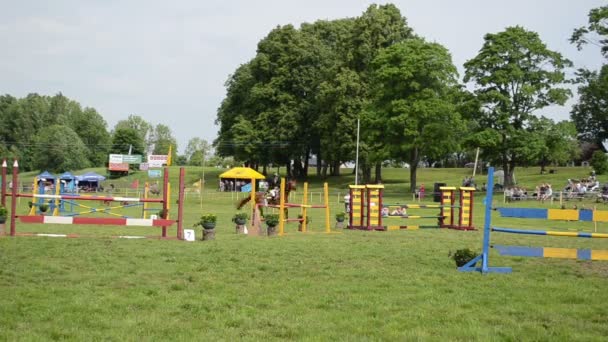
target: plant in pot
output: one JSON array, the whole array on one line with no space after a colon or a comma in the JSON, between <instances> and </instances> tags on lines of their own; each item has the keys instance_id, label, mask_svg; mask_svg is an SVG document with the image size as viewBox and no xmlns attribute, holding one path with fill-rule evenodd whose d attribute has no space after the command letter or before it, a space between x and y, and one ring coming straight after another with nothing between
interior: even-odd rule
<instances>
[{"instance_id":1,"label":"plant in pot","mask_svg":"<svg viewBox=\"0 0 608 342\"><path fill-rule=\"evenodd\" d=\"M476 257L478 253L477 253L473 251L468 248L463 248L465 249L460 249L455 252L451 257L455 262L458 268L463 266Z\"/></svg>"},{"instance_id":2,"label":"plant in pot","mask_svg":"<svg viewBox=\"0 0 608 342\"><path fill-rule=\"evenodd\" d=\"M214 214L205 214L200 217L199 222L195 223L194 227L203 226L203 240L213 240L215 237L215 229L217 220L217 216Z\"/></svg>"},{"instance_id":3,"label":"plant in pot","mask_svg":"<svg viewBox=\"0 0 608 342\"><path fill-rule=\"evenodd\" d=\"M162 209L157 212L157 214L158 218L163 219L167 219L168 211L167 209Z\"/></svg>"},{"instance_id":4,"label":"plant in pot","mask_svg":"<svg viewBox=\"0 0 608 342\"><path fill-rule=\"evenodd\" d=\"M335 215L336 221L335 229L343 229L345 224L344 222L346 218L346 213L344 212L340 212Z\"/></svg>"},{"instance_id":5,"label":"plant in pot","mask_svg":"<svg viewBox=\"0 0 608 342\"><path fill-rule=\"evenodd\" d=\"M245 212L238 212L233 216L232 220L236 225L236 233L239 234L244 234L245 232L245 225L248 218L248 214Z\"/></svg>"},{"instance_id":6,"label":"plant in pot","mask_svg":"<svg viewBox=\"0 0 608 342\"><path fill-rule=\"evenodd\" d=\"M272 236L277 234L276 229L276 227L279 223L279 215L277 214L268 214L264 216L264 218L265 222L268 228L267 227L267 232L268 236Z\"/></svg>"},{"instance_id":7,"label":"plant in pot","mask_svg":"<svg viewBox=\"0 0 608 342\"><path fill-rule=\"evenodd\" d=\"M303 215L299 214L301 215L298 215L299 222L298 231L303 231L302 223L303 217ZM307 215L306 218L306 225L308 228L308 224L312 221L310 217L310 216Z\"/></svg>"},{"instance_id":8,"label":"plant in pot","mask_svg":"<svg viewBox=\"0 0 608 342\"><path fill-rule=\"evenodd\" d=\"M48 205L43 203L39 205L39 210L42 214L43 213L47 212L49 207Z\"/></svg>"},{"instance_id":9,"label":"plant in pot","mask_svg":"<svg viewBox=\"0 0 608 342\"><path fill-rule=\"evenodd\" d=\"M0 205L0 224L4 224L6 221L8 213L7 209L4 206Z\"/></svg>"},{"instance_id":10,"label":"plant in pot","mask_svg":"<svg viewBox=\"0 0 608 342\"><path fill-rule=\"evenodd\" d=\"M335 217L337 222L344 222L346 218L346 213L344 212L339 212L341 213L337 213Z\"/></svg>"}]
</instances>

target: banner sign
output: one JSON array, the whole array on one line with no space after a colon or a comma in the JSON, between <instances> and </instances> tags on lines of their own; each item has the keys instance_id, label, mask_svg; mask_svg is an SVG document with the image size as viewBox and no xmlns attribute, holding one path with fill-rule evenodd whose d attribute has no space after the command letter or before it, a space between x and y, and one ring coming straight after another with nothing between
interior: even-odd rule
<instances>
[{"instance_id":1,"label":"banner sign","mask_svg":"<svg viewBox=\"0 0 608 342\"><path fill-rule=\"evenodd\" d=\"M110 162L108 168L108 170L113 171L129 171L129 164L125 163L114 163Z\"/></svg>"},{"instance_id":2,"label":"banner sign","mask_svg":"<svg viewBox=\"0 0 608 342\"><path fill-rule=\"evenodd\" d=\"M148 177L151 178L160 178L161 176L161 170L148 170Z\"/></svg>"},{"instance_id":3,"label":"banner sign","mask_svg":"<svg viewBox=\"0 0 608 342\"><path fill-rule=\"evenodd\" d=\"M110 154L109 157L109 163L114 163L118 164L119 163L136 164L140 164L142 161L142 155L128 155L114 154Z\"/></svg>"},{"instance_id":4,"label":"banner sign","mask_svg":"<svg viewBox=\"0 0 608 342\"><path fill-rule=\"evenodd\" d=\"M123 163L134 164L138 164L142 163L142 155L122 155L122 161Z\"/></svg>"},{"instance_id":5,"label":"banner sign","mask_svg":"<svg viewBox=\"0 0 608 342\"><path fill-rule=\"evenodd\" d=\"M162 166L167 164L168 162L168 155L148 155L148 163L149 167L162 167Z\"/></svg>"},{"instance_id":6,"label":"banner sign","mask_svg":"<svg viewBox=\"0 0 608 342\"><path fill-rule=\"evenodd\" d=\"M110 154L109 157L109 163L122 163L122 155L118 154Z\"/></svg>"}]
</instances>

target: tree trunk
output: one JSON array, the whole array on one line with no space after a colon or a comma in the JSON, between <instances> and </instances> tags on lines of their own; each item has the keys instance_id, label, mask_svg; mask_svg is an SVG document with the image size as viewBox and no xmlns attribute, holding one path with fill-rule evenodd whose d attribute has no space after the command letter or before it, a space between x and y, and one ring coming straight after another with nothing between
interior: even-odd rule
<instances>
[{"instance_id":1,"label":"tree trunk","mask_svg":"<svg viewBox=\"0 0 608 342\"><path fill-rule=\"evenodd\" d=\"M410 152L410 156L409 160L410 166L410 191L413 193L417 192L416 191L417 168L418 166L419 160L419 156L418 149L414 147Z\"/></svg>"},{"instance_id":2,"label":"tree trunk","mask_svg":"<svg viewBox=\"0 0 608 342\"><path fill-rule=\"evenodd\" d=\"M380 184L382 181L382 164L381 162L377 162L375 166L375 182L376 184Z\"/></svg>"},{"instance_id":3,"label":"tree trunk","mask_svg":"<svg viewBox=\"0 0 608 342\"><path fill-rule=\"evenodd\" d=\"M340 176L340 165L341 165L340 161L336 161L338 160L332 162L333 164L333 169L331 175L332 176Z\"/></svg>"}]
</instances>

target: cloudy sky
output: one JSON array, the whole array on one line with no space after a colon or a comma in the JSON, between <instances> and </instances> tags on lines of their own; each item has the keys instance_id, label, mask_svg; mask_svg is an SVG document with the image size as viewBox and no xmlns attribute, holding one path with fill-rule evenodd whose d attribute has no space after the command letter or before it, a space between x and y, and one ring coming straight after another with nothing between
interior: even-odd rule
<instances>
[{"instance_id":1,"label":"cloudy sky","mask_svg":"<svg viewBox=\"0 0 608 342\"><path fill-rule=\"evenodd\" d=\"M224 83L236 67L254 57L257 43L273 28L280 25L358 16L373 2L357 0L257 1L232 0L220 1L181 0L172 1L56 0L50 1L0 0L0 93L21 97L33 92L50 95L60 92L84 105L96 108L105 118L110 128L130 114L139 115L153 124L162 123L170 126L182 151L190 138L199 137L212 141L216 137L218 128L214 124L217 109L225 94ZM576 67L598 68L603 61L598 49L591 46L580 52L567 42L572 30L587 23L589 9L604 5L606 1L538 0L459 0L402 0L392 2L399 8L417 34L446 46L452 53L454 62L462 73L462 64L476 55L482 44L484 34L503 30L507 26L519 25L537 32L550 48L558 51L574 62ZM543 114L559 120L567 119L572 101L567 106L548 109Z\"/></svg>"}]
</instances>

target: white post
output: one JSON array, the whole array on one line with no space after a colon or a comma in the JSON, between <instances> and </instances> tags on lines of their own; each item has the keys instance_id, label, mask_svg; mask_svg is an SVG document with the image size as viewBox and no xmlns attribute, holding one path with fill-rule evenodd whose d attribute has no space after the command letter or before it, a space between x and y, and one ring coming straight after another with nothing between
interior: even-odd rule
<instances>
[{"instance_id":1,"label":"white post","mask_svg":"<svg viewBox=\"0 0 608 342\"><path fill-rule=\"evenodd\" d=\"M476 174L476 168L477 168L479 152L480 148L478 147L476 152L475 163L474 162L473 178L474 178Z\"/></svg>"}]
</instances>

